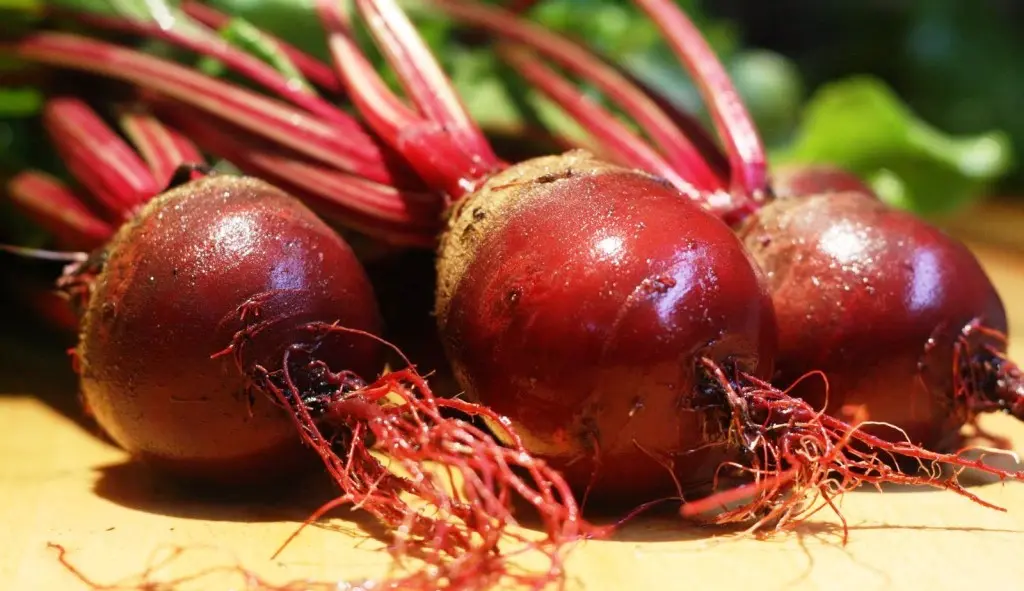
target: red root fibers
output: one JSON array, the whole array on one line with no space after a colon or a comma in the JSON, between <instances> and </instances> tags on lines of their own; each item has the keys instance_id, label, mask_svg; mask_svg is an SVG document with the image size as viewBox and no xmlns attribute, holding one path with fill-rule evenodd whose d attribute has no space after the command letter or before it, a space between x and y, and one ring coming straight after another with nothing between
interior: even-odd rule
<instances>
[{"instance_id":1,"label":"red root fibers","mask_svg":"<svg viewBox=\"0 0 1024 591\"><path fill-rule=\"evenodd\" d=\"M309 323L305 328L313 335L312 344L294 345L285 352L282 367L272 372L257 364L248 371L254 385L288 411L305 443L317 452L342 494L311 515L307 525L339 506L348 505L369 512L385 526L391 537L390 550L403 573L377 585L414 589L544 588L564 582L563 561L570 542L601 533L584 522L569 488L559 473L529 454L510 429L511 446L503 446L485 431L452 414L484 418L508 428L509 421L487 409L461 400L435 397L425 379L410 368L391 372L368 384L349 372L334 372L315 356L318 345L327 337L338 334L375 336L327 323ZM514 498L531 506L543 533L517 532ZM259 321L239 333L229 350L244 368L244 346L261 327ZM544 560L540 569L525 569L512 562L515 557ZM410 569L405 558L414 557L426 566Z\"/></svg>"},{"instance_id":2,"label":"red root fibers","mask_svg":"<svg viewBox=\"0 0 1024 591\"><path fill-rule=\"evenodd\" d=\"M1002 479L1024 480L1024 471L1001 470L963 456L964 450L946 454L933 452L908 442L890 442L864 432L858 427L876 423L864 423L854 426L815 410L805 401L791 396L752 376L741 373L731 377L711 360L703 359L702 364L712 387L724 394L729 411L726 415L729 442L746 451L742 462L723 464L719 471L734 470L748 475L753 481L683 505L681 515L691 518L713 514L709 521L719 524L733 523L752 524L748 531L776 531L792 528L825 507L833 510L843 523L844 544L848 535L847 523L834 502L835 497L865 484L879 488L885 483L932 487L952 491L986 507L1004 511L965 489L957 478L967 468L995 475ZM897 458L913 460L921 468L915 475L895 468Z\"/></svg>"}]
</instances>

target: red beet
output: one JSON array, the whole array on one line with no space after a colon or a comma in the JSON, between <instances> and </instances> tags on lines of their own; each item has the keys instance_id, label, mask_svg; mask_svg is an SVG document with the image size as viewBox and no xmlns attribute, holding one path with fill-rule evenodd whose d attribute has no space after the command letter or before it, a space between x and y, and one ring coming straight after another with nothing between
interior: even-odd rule
<instances>
[{"instance_id":1,"label":"red beet","mask_svg":"<svg viewBox=\"0 0 1024 591\"><path fill-rule=\"evenodd\" d=\"M983 330L971 330L975 325L1003 333L1007 328L1004 306L987 275L966 247L909 213L897 211L862 193L834 193L774 202L752 217L739 233L747 247L767 274L779 319L780 350L777 360L780 383L791 383L812 369L824 371L828 378L828 402L822 380L806 380L793 391L839 418L852 422L881 421L899 426L914 443L933 449L950 450L959 446L958 431L974 414L1004 405L1024 420L1024 398L1001 389L997 378L1002 362L984 349L1002 345ZM890 428L872 427L877 434L895 440L904 436Z\"/></svg>"},{"instance_id":2,"label":"red beet","mask_svg":"<svg viewBox=\"0 0 1024 591\"><path fill-rule=\"evenodd\" d=\"M686 202L667 184L637 172L611 166L578 153L525 162L491 178L483 188L460 203L444 241L439 266L438 321L454 371L470 396L512 420L527 447L561 469L575 488L619 503L640 502L676 492L673 477L687 489L708 483L722 461L736 453L724 442L725 433L700 412L702 372L696 361L705 357L720 365L768 378L777 337L774 316L764 283L728 226ZM680 451L702 448L694 453L676 456ZM674 457L673 470L664 465Z\"/></svg>"},{"instance_id":3,"label":"red beet","mask_svg":"<svg viewBox=\"0 0 1024 591\"><path fill-rule=\"evenodd\" d=\"M962 245L920 219L884 205L853 175L838 168L806 167L792 172L780 193L793 199L757 199L770 193L763 167L765 154L748 115L717 60L680 10L665 0L640 0L693 73L713 111L732 164L733 189L751 197L758 204L733 217L748 248L768 277L780 322L779 383L788 384L813 371L825 372L829 412L855 424L865 420L888 422L907 434L888 428L886 438L906 441L943 451L957 448L959 428L983 411L1004 410L1024 419L1024 388L1018 368L1005 357L1006 316L999 295L973 255ZM797 390L819 407L826 401L825 380L803 382Z\"/></svg>"},{"instance_id":4,"label":"red beet","mask_svg":"<svg viewBox=\"0 0 1024 591\"><path fill-rule=\"evenodd\" d=\"M286 347L313 341L304 325L327 318L349 327L379 333L380 323L372 290L356 256L342 239L296 200L264 182L248 178L217 176L187 183L150 201L133 220L121 227L104 252L101 271L93 278L77 351L84 402L106 432L130 453L166 471L180 476L233 483L253 481L292 472L299 462L302 445L287 415L270 400L251 392L248 374L238 371L230 357L210 359L242 330L249 338L247 365L276 368ZM319 347L318 355L334 367L346 367L362 375L375 375L381 361L378 343L348 336ZM239 306L245 306L256 327L239 316Z\"/></svg>"}]
</instances>

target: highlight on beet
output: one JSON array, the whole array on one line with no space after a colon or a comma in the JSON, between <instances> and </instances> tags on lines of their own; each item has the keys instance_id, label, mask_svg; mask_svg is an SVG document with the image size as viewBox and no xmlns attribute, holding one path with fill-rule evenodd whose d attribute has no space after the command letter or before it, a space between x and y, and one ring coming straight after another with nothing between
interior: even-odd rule
<instances>
[{"instance_id":1,"label":"highlight on beet","mask_svg":"<svg viewBox=\"0 0 1024 591\"><path fill-rule=\"evenodd\" d=\"M778 293L762 261L737 232L775 205L758 136L708 47L671 3L644 3L675 40L712 104L726 147L725 165L708 150L714 145L682 131L685 114L665 110L663 101L581 52L567 58L562 44L537 41L542 33L494 9L446 0L435 3L473 25L493 28L519 44L501 49L515 67L594 131L602 148L600 155L577 151L518 163L500 161L399 8L389 0L358 0L358 12L403 85L404 99L391 92L362 53L347 16L334 1L319 3L341 85L378 140L367 140L387 167L346 167L328 146L342 137L294 107L191 77L193 72L118 46L66 34L38 33L3 47L23 58L118 78L152 93L159 111L195 115L226 125L208 127L210 151L248 153L230 142L236 129L258 140L253 150L278 161L326 164L383 186L444 194L450 205L438 251L437 313L440 332L459 382L496 435L514 451L529 451L540 465L561 470L574 495L584 501L629 507L667 497L684 500L683 515L694 516L733 504L709 518L715 522L741 521L755 527L789 527L858 485L896 482L948 489L983 503L949 474L899 472L890 458L899 457L918 464L978 469L1006 478L1024 478L951 453L933 451L900 437L877 437L878 424L854 426L769 383L807 385L823 375L805 371L788 380L776 374L788 364L786 334L772 293ZM653 140L649 143L587 100L537 56L543 55L613 93ZM995 340L967 349L989 357L1000 393L1017 378ZM259 380L287 403L302 398L307 388L287 373L267 372ZM577 524L572 499L556 496L537 499L554 525ZM329 465L343 455L317 439L319 411L295 415ZM407 236L411 225L424 243L437 240L418 220L389 217L383 236ZM377 200L390 207L365 211L356 222L373 231L399 201ZM964 339L981 338L1000 328L997 320L984 320ZM214 95L233 99L231 114L211 108L205 98ZM500 464L496 453L473 455L481 472ZM977 411L984 396L967 387L968 412ZM253 120L281 122L285 113L295 127L254 125ZM959 363L979 368L976 355L959 355ZM337 391L346 392L344 377L326 380ZM452 548L448 538L432 538L437 549ZM359 154L357 140L346 153ZM116 55L119 68L105 64Z\"/></svg>"}]
</instances>

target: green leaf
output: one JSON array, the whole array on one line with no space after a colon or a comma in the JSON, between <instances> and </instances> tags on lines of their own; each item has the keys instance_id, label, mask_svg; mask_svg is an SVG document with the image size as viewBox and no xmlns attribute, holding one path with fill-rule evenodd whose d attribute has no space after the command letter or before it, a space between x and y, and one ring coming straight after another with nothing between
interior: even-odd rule
<instances>
[{"instance_id":1,"label":"green leaf","mask_svg":"<svg viewBox=\"0 0 1024 591\"><path fill-rule=\"evenodd\" d=\"M260 29L276 36L306 52L325 61L329 61L326 38L315 8L315 0L208 0L209 5L227 14L244 19Z\"/></svg>"},{"instance_id":2,"label":"green leaf","mask_svg":"<svg viewBox=\"0 0 1024 591\"><path fill-rule=\"evenodd\" d=\"M289 84L308 92L312 92L312 87L292 62L273 40L269 39L262 31L244 19L234 17L223 27L218 31L220 36L229 43L269 64L285 78ZM219 62L211 58L202 58L198 65L200 69L212 75L222 75L225 67Z\"/></svg>"},{"instance_id":3,"label":"green leaf","mask_svg":"<svg viewBox=\"0 0 1024 591\"><path fill-rule=\"evenodd\" d=\"M38 113L42 106L43 100L43 95L38 89L26 87L4 88L0 86L0 117L6 118L11 117L27 117Z\"/></svg>"},{"instance_id":4,"label":"green leaf","mask_svg":"<svg viewBox=\"0 0 1024 591\"><path fill-rule=\"evenodd\" d=\"M42 12L44 0L0 0L0 12L6 11L23 12L27 12L37 14Z\"/></svg>"},{"instance_id":5,"label":"green leaf","mask_svg":"<svg viewBox=\"0 0 1024 591\"><path fill-rule=\"evenodd\" d=\"M739 94L749 110L764 141L769 145L775 145L789 138L803 109L804 93L802 77L795 64L782 55L766 50L751 49L737 53L727 65L728 72Z\"/></svg>"},{"instance_id":6,"label":"green leaf","mask_svg":"<svg viewBox=\"0 0 1024 591\"><path fill-rule=\"evenodd\" d=\"M178 2L166 0L42 0L50 6L81 12L138 19L144 21L154 21L164 26L174 26L176 17Z\"/></svg>"},{"instance_id":7,"label":"green leaf","mask_svg":"<svg viewBox=\"0 0 1024 591\"><path fill-rule=\"evenodd\" d=\"M1011 146L1006 135L998 131L972 136L948 136L920 119L883 82L870 77L855 77L823 86L809 101L795 139L788 147L772 154L774 164L829 163L842 166L874 183L881 197L894 205L928 215L947 213L982 195L988 186L1012 168Z\"/></svg>"}]
</instances>

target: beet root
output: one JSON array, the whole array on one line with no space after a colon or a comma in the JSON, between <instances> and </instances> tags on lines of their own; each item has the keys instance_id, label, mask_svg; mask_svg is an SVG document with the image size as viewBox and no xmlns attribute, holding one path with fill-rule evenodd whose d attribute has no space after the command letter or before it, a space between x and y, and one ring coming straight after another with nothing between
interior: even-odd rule
<instances>
[{"instance_id":1,"label":"beet root","mask_svg":"<svg viewBox=\"0 0 1024 591\"><path fill-rule=\"evenodd\" d=\"M813 379L802 380L792 391L821 409L827 403L826 412L849 422L880 421L899 426L905 434L895 429L872 426L868 430L888 440L909 440L928 449L951 449L958 444L957 431L976 413L1002 406L1020 413L1020 397L1009 391L1012 369L1004 360L1005 342L994 334L1006 331L1006 316L1002 302L986 273L966 247L909 213L893 209L863 193L846 192L777 200L758 212L739 234L768 277L779 324L778 383L791 383L810 371L821 370L829 380Z\"/></svg>"},{"instance_id":2,"label":"beet root","mask_svg":"<svg viewBox=\"0 0 1024 591\"><path fill-rule=\"evenodd\" d=\"M213 176L179 186L150 201L118 231L90 271L99 273L87 279L88 293L76 353L84 402L103 430L127 451L163 471L183 478L238 484L290 473L307 456L288 416L264 396L254 395L248 375L230 358L212 358L240 334L248 341L243 367L278 367L285 348L310 339L303 326L311 321L328 319L364 331L379 332L380 323L372 289L351 248L304 206L276 188L252 178ZM381 347L373 341L349 336L322 344L316 353L328 363L372 376L379 368Z\"/></svg>"},{"instance_id":3,"label":"beet root","mask_svg":"<svg viewBox=\"0 0 1024 591\"><path fill-rule=\"evenodd\" d=\"M641 502L676 492L675 478L683 488L710 482L717 467L736 450L714 437L724 437L700 409L701 357L760 377L771 375L776 325L765 285L733 232L721 221L685 201L675 190L652 176L599 162L582 152L521 163L491 178L479 192L459 203L442 243L438 265L438 322L456 376L472 398L511 420L527 448L564 472L577 493L621 503Z\"/></svg>"}]
</instances>

